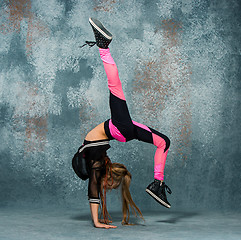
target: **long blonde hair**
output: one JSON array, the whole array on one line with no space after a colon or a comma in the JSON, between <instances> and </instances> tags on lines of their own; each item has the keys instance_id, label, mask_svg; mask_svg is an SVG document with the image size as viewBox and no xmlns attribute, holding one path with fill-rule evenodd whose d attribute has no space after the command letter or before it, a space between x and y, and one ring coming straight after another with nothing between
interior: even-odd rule
<instances>
[{"instance_id":1,"label":"long blonde hair","mask_svg":"<svg viewBox=\"0 0 241 240\"><path fill-rule=\"evenodd\" d=\"M132 211L135 215L137 218L137 213L138 211L140 217L144 220L143 216L140 210L136 205L133 200L129 189L131 181L131 175L130 173L124 165L119 163L111 163L111 162L108 156L105 156L106 174L102 177L101 182L101 189L100 194L102 206L102 213L104 220L105 223L109 223L108 222L110 216L107 210L106 201L106 190L109 189L115 189L119 187L121 184L122 206L122 211L123 215L122 224L125 225L129 225L130 213L130 206L132 210Z\"/></svg>"}]
</instances>

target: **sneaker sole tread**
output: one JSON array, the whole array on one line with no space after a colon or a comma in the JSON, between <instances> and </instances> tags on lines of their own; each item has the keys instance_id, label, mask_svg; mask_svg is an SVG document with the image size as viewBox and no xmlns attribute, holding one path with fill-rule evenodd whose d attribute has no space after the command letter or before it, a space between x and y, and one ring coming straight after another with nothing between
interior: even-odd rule
<instances>
[{"instance_id":1,"label":"sneaker sole tread","mask_svg":"<svg viewBox=\"0 0 241 240\"><path fill-rule=\"evenodd\" d=\"M104 27L100 22L98 27L98 24L94 22L90 17L89 20L89 21L91 25L105 37L110 40L112 39L112 34L104 28Z\"/></svg>"},{"instance_id":2,"label":"sneaker sole tread","mask_svg":"<svg viewBox=\"0 0 241 240\"><path fill-rule=\"evenodd\" d=\"M166 203L158 197L148 189L146 189L146 192L151 195L154 199L158 201L159 203L168 208L172 207Z\"/></svg>"}]
</instances>

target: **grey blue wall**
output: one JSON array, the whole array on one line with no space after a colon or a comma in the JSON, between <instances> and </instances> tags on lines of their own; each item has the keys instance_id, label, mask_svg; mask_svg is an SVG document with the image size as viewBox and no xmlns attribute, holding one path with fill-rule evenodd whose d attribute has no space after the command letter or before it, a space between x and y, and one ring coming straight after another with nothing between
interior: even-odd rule
<instances>
[{"instance_id":1,"label":"grey blue wall","mask_svg":"<svg viewBox=\"0 0 241 240\"><path fill-rule=\"evenodd\" d=\"M72 156L81 144L87 132L93 127L109 118L110 114L108 107L108 91L105 73L96 47L78 48L87 40L95 40L88 20L90 16L97 18L113 33L114 38L110 46L112 55L118 67L131 114L134 120L141 122L169 136L171 140L171 146L167 160L165 180L174 193L168 198L175 209L187 208L216 209L241 209L241 185L240 181L241 159L241 66L241 4L239 0L140 0L136 1L124 0L47 0L3 0L0 4L0 169L0 206L30 206L63 205L79 207L88 207L87 194L87 182L81 182L75 175L71 167ZM154 209L157 205L145 192L145 187L153 180L153 159L156 147L135 140L125 144L112 141L109 154L113 162L117 161L125 164L133 175L131 190L134 199L141 209ZM120 192L109 194L109 204L114 208L120 205Z\"/></svg>"}]
</instances>

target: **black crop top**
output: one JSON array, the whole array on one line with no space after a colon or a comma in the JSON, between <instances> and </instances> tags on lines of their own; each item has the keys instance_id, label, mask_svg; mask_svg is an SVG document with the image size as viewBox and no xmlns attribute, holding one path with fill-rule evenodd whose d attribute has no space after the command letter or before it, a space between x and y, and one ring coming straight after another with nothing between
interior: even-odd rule
<instances>
[{"instance_id":1,"label":"black crop top","mask_svg":"<svg viewBox=\"0 0 241 240\"><path fill-rule=\"evenodd\" d=\"M106 156L106 152L110 147L109 142L108 140L90 141L86 141L85 139L83 147L84 147L83 154L83 156L86 160L87 167L87 171L89 172L88 196L90 204L91 203L95 203L99 204L100 202L100 196L99 196L101 184L101 178L105 173L105 167L104 156Z\"/></svg>"}]
</instances>

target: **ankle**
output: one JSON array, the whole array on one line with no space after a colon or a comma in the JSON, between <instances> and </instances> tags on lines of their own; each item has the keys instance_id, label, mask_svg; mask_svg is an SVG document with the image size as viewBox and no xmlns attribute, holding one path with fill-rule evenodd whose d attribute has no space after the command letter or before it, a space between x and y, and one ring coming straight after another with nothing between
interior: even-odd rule
<instances>
[{"instance_id":1,"label":"ankle","mask_svg":"<svg viewBox=\"0 0 241 240\"><path fill-rule=\"evenodd\" d=\"M163 180L162 180L154 178L154 180L162 183L165 181Z\"/></svg>"}]
</instances>

